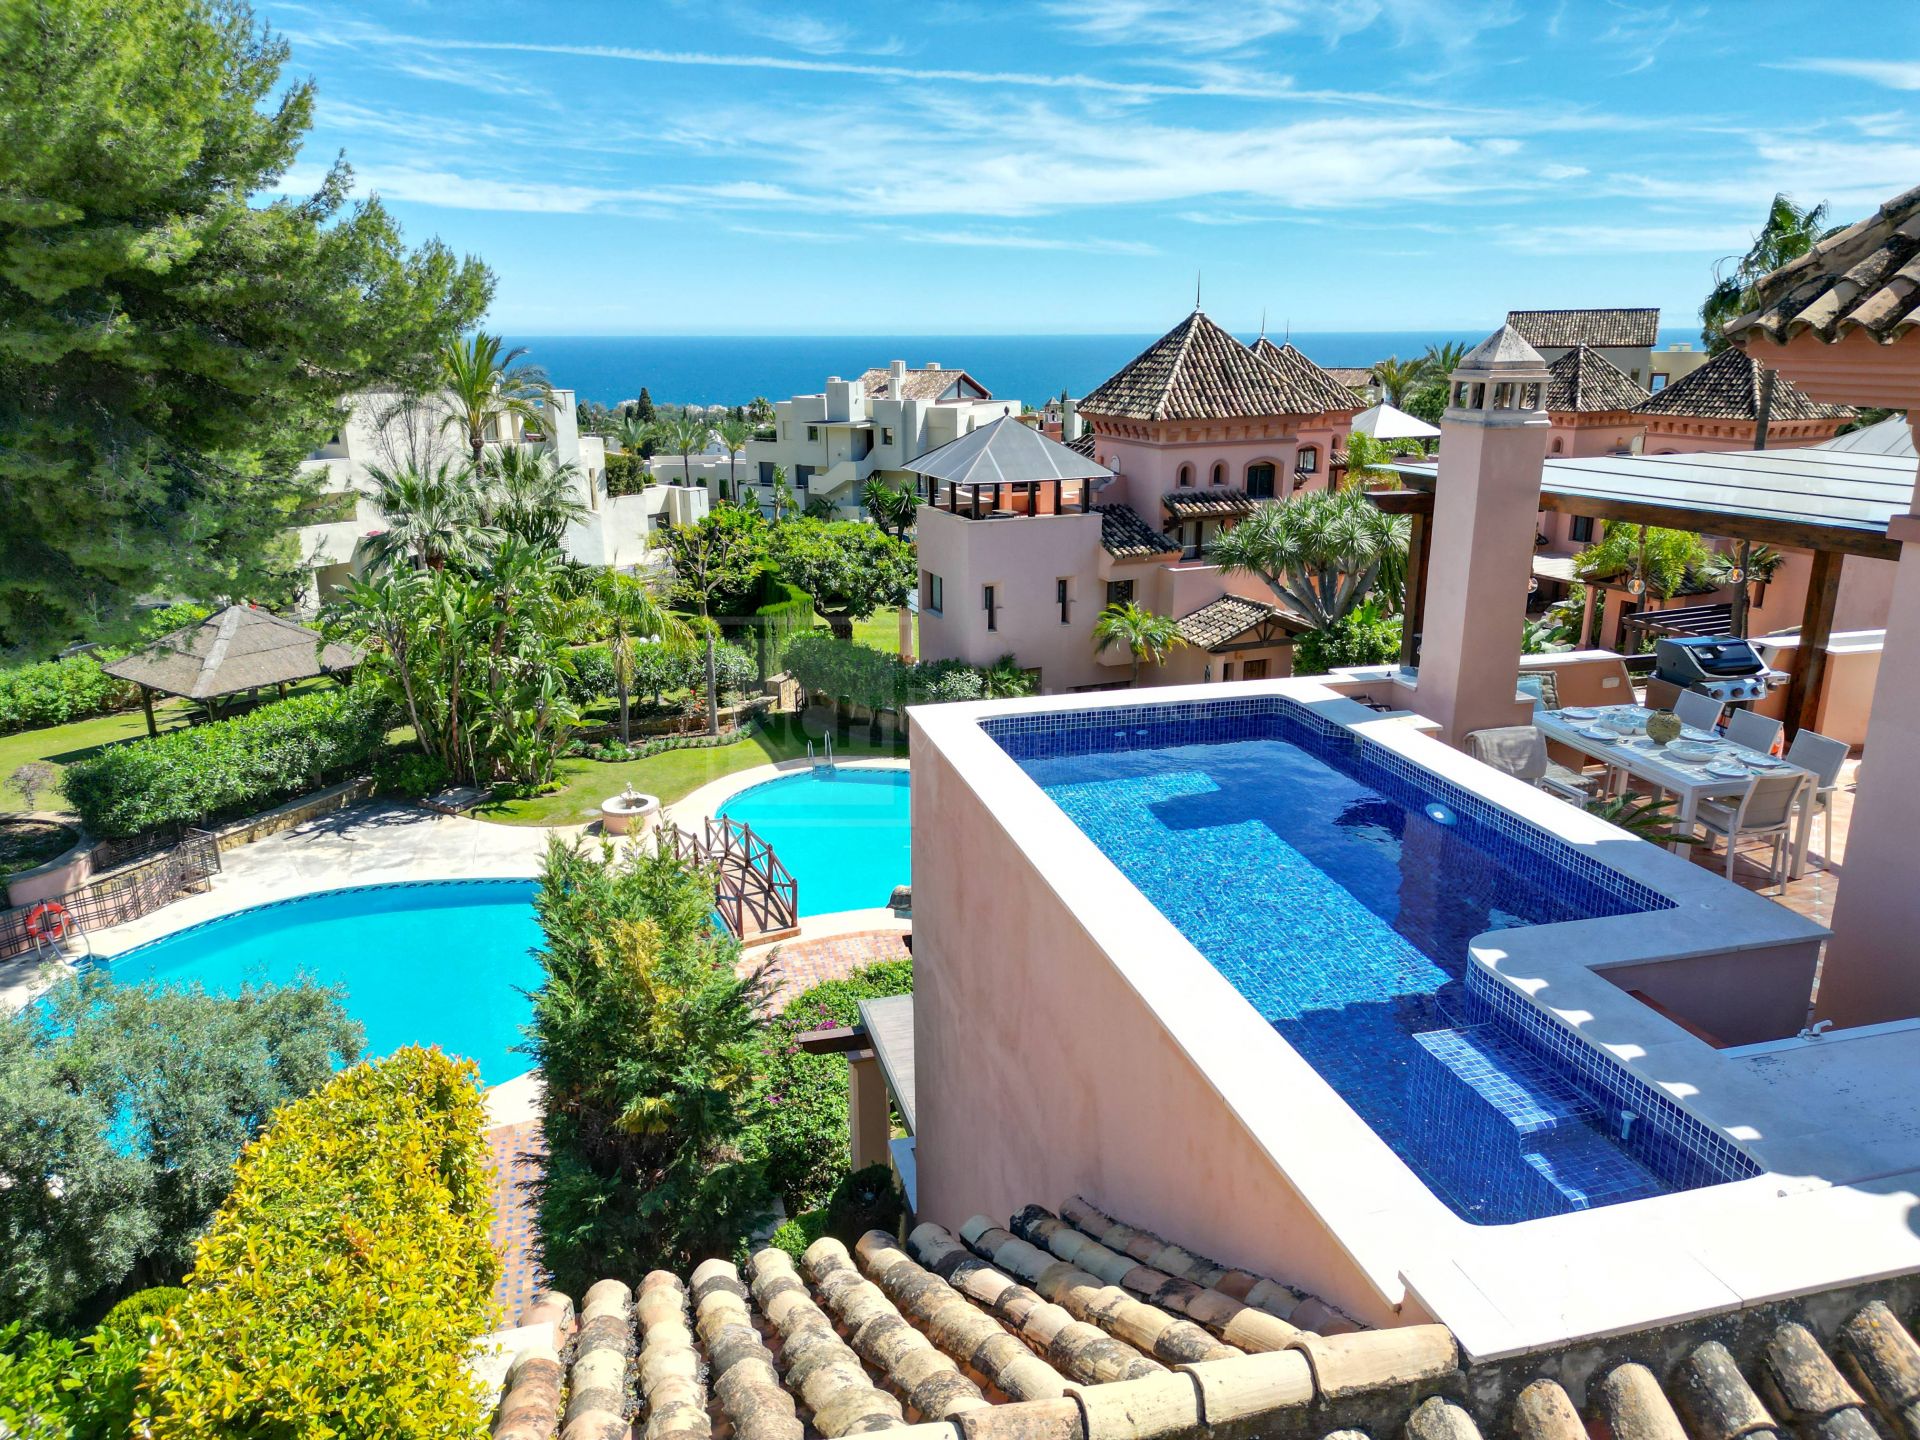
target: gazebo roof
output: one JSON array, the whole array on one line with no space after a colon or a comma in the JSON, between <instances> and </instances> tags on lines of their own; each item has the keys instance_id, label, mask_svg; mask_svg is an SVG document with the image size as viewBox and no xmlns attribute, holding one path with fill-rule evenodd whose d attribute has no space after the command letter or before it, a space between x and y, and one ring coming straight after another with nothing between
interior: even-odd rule
<instances>
[{"instance_id":1,"label":"gazebo roof","mask_svg":"<svg viewBox=\"0 0 1920 1440\"><path fill-rule=\"evenodd\" d=\"M960 484L992 484L1108 478L1112 472L1085 455L1049 437L1019 419L1005 416L924 454L907 464L910 470L937 480Z\"/></svg>"},{"instance_id":2,"label":"gazebo roof","mask_svg":"<svg viewBox=\"0 0 1920 1440\"><path fill-rule=\"evenodd\" d=\"M196 700L213 699L261 687L290 683L353 668L363 658L354 648L323 640L318 632L247 605L230 605L198 624L169 633L142 650L103 667L107 673L163 693Z\"/></svg>"},{"instance_id":3,"label":"gazebo roof","mask_svg":"<svg viewBox=\"0 0 1920 1440\"><path fill-rule=\"evenodd\" d=\"M1379 440L1437 438L1441 433L1440 429L1390 404L1381 402L1357 414L1350 423L1353 431L1370 435Z\"/></svg>"}]
</instances>

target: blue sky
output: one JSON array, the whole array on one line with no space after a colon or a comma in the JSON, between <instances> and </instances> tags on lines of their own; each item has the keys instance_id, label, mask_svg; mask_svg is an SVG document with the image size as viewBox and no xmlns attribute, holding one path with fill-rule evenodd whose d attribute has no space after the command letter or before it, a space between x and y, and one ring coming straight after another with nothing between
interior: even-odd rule
<instances>
[{"instance_id":1,"label":"blue sky","mask_svg":"<svg viewBox=\"0 0 1920 1440\"><path fill-rule=\"evenodd\" d=\"M1513 306L1661 305L1666 325L1689 324L1717 258L1743 248L1777 188L1852 220L1920 179L1920 6L1898 0L1862 30L1803 0L1697 4L1588 0L1062 0L817 7L766 1L526 4L260 0L259 13L293 43L290 74L318 80L317 126L287 189L310 188L338 149L408 229L486 258L500 278L490 324L514 334L1159 332L1185 313L1199 271L1207 310L1232 328L1356 330L1487 327Z\"/></svg>"}]
</instances>

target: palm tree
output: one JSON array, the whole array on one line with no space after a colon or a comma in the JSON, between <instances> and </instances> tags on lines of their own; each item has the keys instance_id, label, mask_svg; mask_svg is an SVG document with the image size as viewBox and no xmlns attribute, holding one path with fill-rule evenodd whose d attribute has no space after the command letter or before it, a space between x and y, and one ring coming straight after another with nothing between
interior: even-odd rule
<instances>
[{"instance_id":1,"label":"palm tree","mask_svg":"<svg viewBox=\"0 0 1920 1440\"><path fill-rule=\"evenodd\" d=\"M1428 375L1427 361L1422 357L1403 362L1393 355L1371 367L1372 371L1381 388L1381 399L1386 403L1400 408L1408 397L1424 383Z\"/></svg>"},{"instance_id":2,"label":"palm tree","mask_svg":"<svg viewBox=\"0 0 1920 1440\"><path fill-rule=\"evenodd\" d=\"M637 643L649 639L679 649L690 643L691 633L685 623L670 614L641 579L610 570L603 572L595 597L608 630L608 645L617 694L621 744L630 744L630 696L635 667Z\"/></svg>"},{"instance_id":3,"label":"palm tree","mask_svg":"<svg viewBox=\"0 0 1920 1440\"><path fill-rule=\"evenodd\" d=\"M1776 194L1760 231L1744 256L1724 258L1715 268L1715 283L1701 306L1702 338L1709 353L1717 354L1727 346L1723 326L1753 308L1753 290L1759 279L1804 254L1834 229L1827 228L1828 207L1824 202L1803 210L1784 194Z\"/></svg>"},{"instance_id":4,"label":"palm tree","mask_svg":"<svg viewBox=\"0 0 1920 1440\"><path fill-rule=\"evenodd\" d=\"M573 462L560 463L549 453L511 446L496 453L487 461L481 502L486 524L548 549L559 550L569 526L586 519L591 510L574 489L580 473Z\"/></svg>"},{"instance_id":5,"label":"palm tree","mask_svg":"<svg viewBox=\"0 0 1920 1440\"><path fill-rule=\"evenodd\" d=\"M1144 609L1131 600L1108 605L1097 618L1093 631L1093 641L1097 653L1116 645L1124 646L1132 658L1131 684L1138 685L1143 664L1149 660L1157 666L1164 664L1172 649L1184 643L1174 619Z\"/></svg>"},{"instance_id":6,"label":"palm tree","mask_svg":"<svg viewBox=\"0 0 1920 1440\"><path fill-rule=\"evenodd\" d=\"M713 427L704 417L695 415L688 411L682 411L679 415L657 422L657 438L665 448L682 457L685 483L691 486L690 455L704 450L713 433Z\"/></svg>"},{"instance_id":7,"label":"palm tree","mask_svg":"<svg viewBox=\"0 0 1920 1440\"><path fill-rule=\"evenodd\" d=\"M1356 487L1341 490L1306 492L1284 502L1265 503L1216 541L1211 558L1229 572L1258 574L1280 600L1315 629L1326 629L1345 617L1371 590L1389 561L1404 560L1409 528L1407 518L1383 513Z\"/></svg>"},{"instance_id":8,"label":"palm tree","mask_svg":"<svg viewBox=\"0 0 1920 1440\"><path fill-rule=\"evenodd\" d=\"M874 476L866 482L862 490L862 502L873 522L882 529L903 538L913 523L917 506L912 492Z\"/></svg>"},{"instance_id":9,"label":"palm tree","mask_svg":"<svg viewBox=\"0 0 1920 1440\"><path fill-rule=\"evenodd\" d=\"M1446 379L1458 368L1466 353L1467 346L1457 340L1430 345L1418 363L1424 368L1423 380Z\"/></svg>"},{"instance_id":10,"label":"palm tree","mask_svg":"<svg viewBox=\"0 0 1920 1440\"><path fill-rule=\"evenodd\" d=\"M440 351L438 384L446 410L444 428L461 435L470 449L475 471L480 468L490 427L503 427L501 422L543 423L543 411L554 404L554 389L540 368L520 362L528 352L524 346L503 353L499 337L477 332L463 341L450 342ZM509 438L503 432L495 438Z\"/></svg>"},{"instance_id":11,"label":"palm tree","mask_svg":"<svg viewBox=\"0 0 1920 1440\"><path fill-rule=\"evenodd\" d=\"M1345 450L1347 459L1345 484L1350 485L1369 482L1378 487L1398 488L1400 483L1399 473L1387 467L1395 455L1387 443L1363 432L1354 431L1347 438Z\"/></svg>"},{"instance_id":12,"label":"palm tree","mask_svg":"<svg viewBox=\"0 0 1920 1440\"><path fill-rule=\"evenodd\" d=\"M1697 533L1681 530L1609 521L1600 540L1574 556L1574 570L1583 579L1604 580L1624 574L1640 581L1646 592L1670 599L1687 579L1690 571L1698 571L1710 563L1710 554Z\"/></svg>"},{"instance_id":13,"label":"palm tree","mask_svg":"<svg viewBox=\"0 0 1920 1440\"><path fill-rule=\"evenodd\" d=\"M783 520L787 514L797 509L797 498L788 481L785 466L776 466L770 491L769 500L773 512L772 519L776 522Z\"/></svg>"},{"instance_id":14,"label":"palm tree","mask_svg":"<svg viewBox=\"0 0 1920 1440\"><path fill-rule=\"evenodd\" d=\"M394 472L370 465L367 472L378 488L375 500L386 520L386 529L367 541L369 569L376 573L394 570L406 562L415 562L436 571L450 562L469 566L483 559L498 539L498 533L488 528L469 470L444 460L434 470L424 473L411 467Z\"/></svg>"},{"instance_id":15,"label":"palm tree","mask_svg":"<svg viewBox=\"0 0 1920 1440\"><path fill-rule=\"evenodd\" d=\"M656 439L654 422L645 420L633 411L622 411L614 424L613 435L621 451L636 456L643 456L650 441Z\"/></svg>"},{"instance_id":16,"label":"palm tree","mask_svg":"<svg viewBox=\"0 0 1920 1440\"><path fill-rule=\"evenodd\" d=\"M729 471L727 492L725 498L732 499L737 492L735 477L735 463L737 455L753 437L753 426L743 418L729 416L711 428L729 455Z\"/></svg>"}]
</instances>

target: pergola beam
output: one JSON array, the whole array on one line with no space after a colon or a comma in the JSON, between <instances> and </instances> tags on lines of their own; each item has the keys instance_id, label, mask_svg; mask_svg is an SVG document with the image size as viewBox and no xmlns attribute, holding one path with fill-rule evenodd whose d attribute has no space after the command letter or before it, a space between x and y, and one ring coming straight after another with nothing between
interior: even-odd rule
<instances>
[{"instance_id":1,"label":"pergola beam","mask_svg":"<svg viewBox=\"0 0 1920 1440\"><path fill-rule=\"evenodd\" d=\"M1618 499L1543 490L1538 504L1543 511L1577 515L1602 520L1693 531L1729 538L1823 553L1838 553L1897 561L1901 546L1883 533L1856 528L1738 514L1678 503Z\"/></svg>"},{"instance_id":2,"label":"pergola beam","mask_svg":"<svg viewBox=\"0 0 1920 1440\"><path fill-rule=\"evenodd\" d=\"M1796 658L1789 683L1785 720L1790 738L1800 730L1816 728L1843 561L1842 555L1825 551L1816 553L1809 581Z\"/></svg>"}]
</instances>

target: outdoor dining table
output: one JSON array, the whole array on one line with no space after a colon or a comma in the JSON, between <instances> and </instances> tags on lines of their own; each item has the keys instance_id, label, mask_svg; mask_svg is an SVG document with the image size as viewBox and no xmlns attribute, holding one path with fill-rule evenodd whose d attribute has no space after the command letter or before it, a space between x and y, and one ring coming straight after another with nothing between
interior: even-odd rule
<instances>
[{"instance_id":1,"label":"outdoor dining table","mask_svg":"<svg viewBox=\"0 0 1920 1440\"><path fill-rule=\"evenodd\" d=\"M1739 776L1717 776L1704 767L1710 762L1681 759L1643 733L1622 735L1612 740L1601 740L1585 732L1601 727L1606 716L1629 712L1642 719L1652 712L1633 704L1589 708L1591 716L1568 719L1562 711L1540 710L1533 718L1542 735L1640 780L1675 799L1675 830L1682 836L1694 835L1699 802L1708 798L1723 799L1737 806L1757 778L1752 772ZM1792 876L1800 879L1805 869L1814 811L1804 792L1793 841ZM1735 758L1756 753L1720 737L1710 743L1722 757ZM1797 772L1815 784L1811 771L1781 763L1771 773ZM1669 848L1682 853L1689 847L1677 842Z\"/></svg>"}]
</instances>

